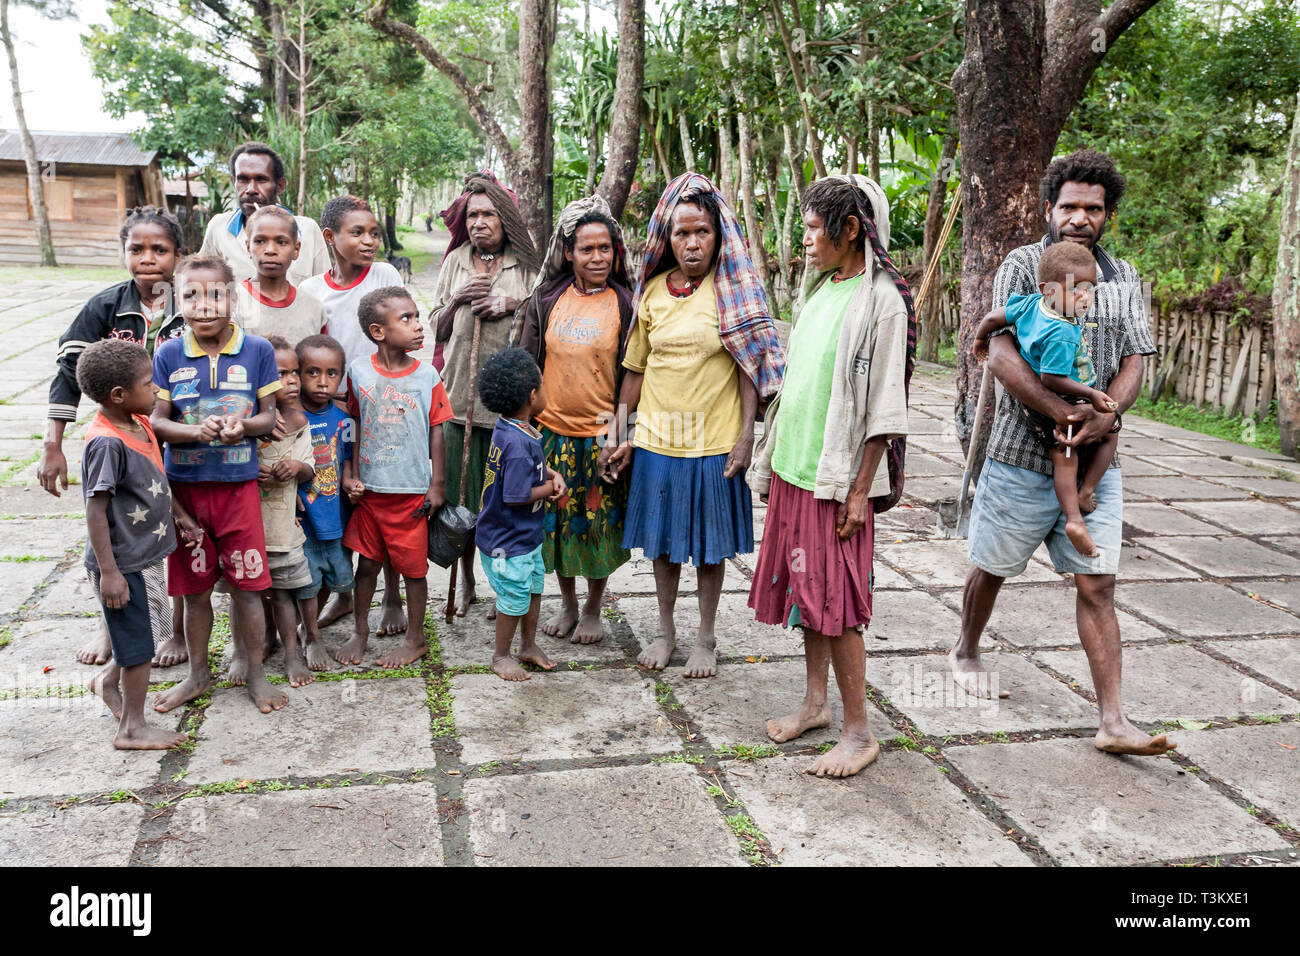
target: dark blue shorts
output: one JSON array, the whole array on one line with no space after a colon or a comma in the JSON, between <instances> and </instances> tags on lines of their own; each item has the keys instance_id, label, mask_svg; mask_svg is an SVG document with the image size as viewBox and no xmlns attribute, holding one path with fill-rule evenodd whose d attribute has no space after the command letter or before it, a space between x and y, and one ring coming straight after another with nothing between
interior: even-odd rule
<instances>
[{"instance_id":1,"label":"dark blue shorts","mask_svg":"<svg viewBox=\"0 0 1300 956\"><path fill-rule=\"evenodd\" d=\"M166 640L170 633L171 623L171 604L168 598L165 577L165 564L161 562L141 570L122 574L129 587L129 600L125 607L114 609L103 607L104 620L109 634L114 662L120 667L127 668L151 661L155 652L155 646ZM100 574L92 569L87 569L96 597L100 597Z\"/></svg>"},{"instance_id":2,"label":"dark blue shorts","mask_svg":"<svg viewBox=\"0 0 1300 956\"><path fill-rule=\"evenodd\" d=\"M354 583L351 555L343 546L341 538L322 542L309 537L304 541L303 548L311 575L311 583L295 591L295 599L306 599L316 596L323 586L332 592L340 592L352 590Z\"/></svg>"}]
</instances>

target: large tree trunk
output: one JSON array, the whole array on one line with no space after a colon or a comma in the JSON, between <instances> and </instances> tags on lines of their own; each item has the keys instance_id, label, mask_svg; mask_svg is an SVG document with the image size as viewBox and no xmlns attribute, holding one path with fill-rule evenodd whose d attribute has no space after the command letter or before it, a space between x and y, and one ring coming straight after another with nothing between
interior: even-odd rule
<instances>
[{"instance_id":1,"label":"large tree trunk","mask_svg":"<svg viewBox=\"0 0 1300 956\"><path fill-rule=\"evenodd\" d=\"M538 249L544 249L549 239L552 222L552 132L550 108L549 61L553 42L554 0L521 0L519 9L520 121L520 139L511 176L523 218Z\"/></svg>"},{"instance_id":2,"label":"large tree trunk","mask_svg":"<svg viewBox=\"0 0 1300 956\"><path fill-rule=\"evenodd\" d=\"M396 201L392 201L385 205L384 214L385 239L389 252L395 252L403 248L396 235L396 225L397 205Z\"/></svg>"},{"instance_id":3,"label":"large tree trunk","mask_svg":"<svg viewBox=\"0 0 1300 956\"><path fill-rule=\"evenodd\" d=\"M9 24L9 0L0 0L0 38L3 42L8 60L13 104L21 141L27 176L29 194L36 226L42 266L53 267L57 265L39 164L34 143L27 124L23 107L17 60Z\"/></svg>"},{"instance_id":4,"label":"large tree trunk","mask_svg":"<svg viewBox=\"0 0 1300 956\"><path fill-rule=\"evenodd\" d=\"M1287 156L1280 219L1280 234L1272 301L1279 429L1283 454L1300 458L1300 97L1298 99Z\"/></svg>"},{"instance_id":5,"label":"large tree trunk","mask_svg":"<svg viewBox=\"0 0 1300 956\"><path fill-rule=\"evenodd\" d=\"M272 59L274 94L274 106L276 118L281 122L287 122L290 114L289 89L289 76L284 64L289 54L283 14L278 0L269 0L267 14L270 23L274 55Z\"/></svg>"},{"instance_id":6,"label":"large tree trunk","mask_svg":"<svg viewBox=\"0 0 1300 956\"><path fill-rule=\"evenodd\" d=\"M950 178L956 151L956 136L950 131L943 140L939 162L932 177L928 199L923 235L922 270L928 269L932 257L943 252L935 249L944 216L947 196L947 185ZM939 335L938 324L940 312L941 293L936 290L927 296L927 302L922 304L921 325L921 342L918 357L932 362L937 360Z\"/></svg>"},{"instance_id":7,"label":"large tree trunk","mask_svg":"<svg viewBox=\"0 0 1300 956\"><path fill-rule=\"evenodd\" d=\"M610 129L606 141L606 167L597 190L607 201L615 218L621 217L635 176L639 146L642 88L644 80L644 36L645 0L620 0L618 22L619 37L616 81Z\"/></svg>"}]
</instances>

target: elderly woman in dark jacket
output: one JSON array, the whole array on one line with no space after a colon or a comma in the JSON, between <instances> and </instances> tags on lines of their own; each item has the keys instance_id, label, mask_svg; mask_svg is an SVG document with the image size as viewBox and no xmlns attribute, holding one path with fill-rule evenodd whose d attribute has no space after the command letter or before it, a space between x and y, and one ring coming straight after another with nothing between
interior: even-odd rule
<instances>
[{"instance_id":1,"label":"elderly woman in dark jacket","mask_svg":"<svg viewBox=\"0 0 1300 956\"><path fill-rule=\"evenodd\" d=\"M562 475L568 490L544 519L543 556L546 570L557 574L562 600L560 611L542 624L542 632L583 644L598 642L603 634L600 605L608 576L631 556L621 544L627 492L626 476L610 479L599 467L602 438L615 416L627 338L633 319L633 303L621 233L604 200L598 196L572 203L562 211L536 286L522 314L518 343L533 355L542 371L549 403L538 419L548 465ZM587 578L587 598L579 613L575 578Z\"/></svg>"}]
</instances>

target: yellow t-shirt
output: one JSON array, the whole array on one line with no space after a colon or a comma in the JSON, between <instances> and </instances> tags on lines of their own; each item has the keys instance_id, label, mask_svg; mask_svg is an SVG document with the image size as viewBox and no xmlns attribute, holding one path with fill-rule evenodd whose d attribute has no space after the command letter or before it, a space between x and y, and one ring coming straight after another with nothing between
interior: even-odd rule
<instances>
[{"instance_id":1,"label":"yellow t-shirt","mask_svg":"<svg viewBox=\"0 0 1300 956\"><path fill-rule=\"evenodd\" d=\"M741 410L737 375L738 365L720 340L715 288L711 273L690 297L676 298L667 291L666 272L655 277L647 284L629 340L623 366L645 375L637 413L634 446L672 457L700 457L730 453L741 432Z\"/></svg>"}]
</instances>

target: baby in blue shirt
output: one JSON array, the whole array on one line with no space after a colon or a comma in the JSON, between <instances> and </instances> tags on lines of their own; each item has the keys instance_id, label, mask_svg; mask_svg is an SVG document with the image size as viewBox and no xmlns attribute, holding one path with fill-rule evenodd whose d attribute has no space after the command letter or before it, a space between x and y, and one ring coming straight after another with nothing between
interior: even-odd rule
<instances>
[{"instance_id":1,"label":"baby in blue shirt","mask_svg":"<svg viewBox=\"0 0 1300 956\"><path fill-rule=\"evenodd\" d=\"M1038 294L1009 296L1005 308L989 312L975 329L974 352L977 359L986 357L989 337L1002 328L1013 327L1022 358L1039 375L1043 385L1072 404L1090 404L1101 413L1115 412L1118 406L1106 393L1096 388L1096 376L1082 320L1092 303L1096 278L1096 263L1091 251L1075 242L1055 242L1045 250L1037 266ZM1090 558L1100 554L1087 529L1082 514L1096 509L1095 491L1114 457L1118 435L1110 434L1098 442L1072 450L1056 441L1052 433L1057 426L1065 433L1069 422L1053 422L1048 416L1026 407L1032 428L1049 447L1056 495L1066 518L1065 532L1077 551Z\"/></svg>"}]
</instances>

